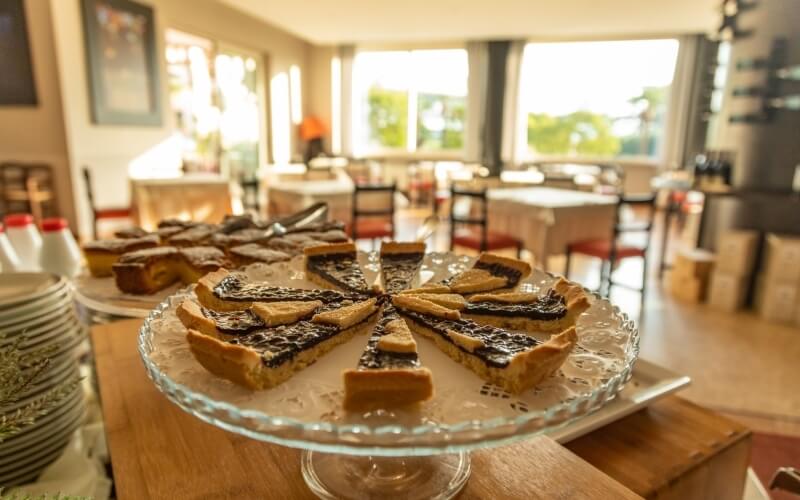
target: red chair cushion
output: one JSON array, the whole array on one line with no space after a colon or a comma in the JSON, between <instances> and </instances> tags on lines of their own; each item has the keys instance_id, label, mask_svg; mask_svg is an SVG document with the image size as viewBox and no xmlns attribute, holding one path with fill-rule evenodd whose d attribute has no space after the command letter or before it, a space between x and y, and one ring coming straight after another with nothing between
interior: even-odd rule
<instances>
[{"instance_id":1,"label":"red chair cushion","mask_svg":"<svg viewBox=\"0 0 800 500\"><path fill-rule=\"evenodd\" d=\"M371 239L387 237L393 237L393 228L390 221L379 219L358 219L356 225L358 239ZM346 230L348 235L352 236L351 226L349 224Z\"/></svg>"},{"instance_id":2,"label":"red chair cushion","mask_svg":"<svg viewBox=\"0 0 800 500\"><path fill-rule=\"evenodd\" d=\"M579 253L596 257L606 260L610 260L611 246L611 240L591 240L575 242L568 245L570 252L575 253ZM616 259L618 260L633 257L644 257L647 249L626 245L622 245L618 243L616 247Z\"/></svg>"},{"instance_id":3,"label":"red chair cushion","mask_svg":"<svg viewBox=\"0 0 800 500\"><path fill-rule=\"evenodd\" d=\"M480 250L481 246L481 234L479 230L467 229L461 229L456 231L453 237L453 244L469 248L476 250ZM486 250L494 250L512 247L517 247L521 244L519 240L507 234L493 232L489 231L487 235Z\"/></svg>"},{"instance_id":4,"label":"red chair cushion","mask_svg":"<svg viewBox=\"0 0 800 500\"><path fill-rule=\"evenodd\" d=\"M95 212L95 216L97 219L116 218L129 218L132 214L132 210L129 208L105 208L101 209L97 209Z\"/></svg>"}]
</instances>

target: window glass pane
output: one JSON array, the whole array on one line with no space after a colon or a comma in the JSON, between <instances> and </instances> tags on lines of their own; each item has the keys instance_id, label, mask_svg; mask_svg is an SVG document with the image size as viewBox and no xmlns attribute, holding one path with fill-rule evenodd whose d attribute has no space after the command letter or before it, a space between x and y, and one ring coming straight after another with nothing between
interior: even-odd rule
<instances>
[{"instance_id":1,"label":"window glass pane","mask_svg":"<svg viewBox=\"0 0 800 500\"><path fill-rule=\"evenodd\" d=\"M362 52L356 55L354 73L354 136L357 151L365 152L389 149L424 150L458 150L462 148L466 110L466 98L468 63L466 50L461 49L438 50Z\"/></svg>"},{"instance_id":2,"label":"window glass pane","mask_svg":"<svg viewBox=\"0 0 800 500\"><path fill-rule=\"evenodd\" d=\"M355 61L354 78L355 99L360 110L354 117L362 125L355 138L368 150L389 148L394 149L406 147L410 66L410 53L403 51L404 52L366 52L357 54Z\"/></svg>"},{"instance_id":3,"label":"window glass pane","mask_svg":"<svg viewBox=\"0 0 800 500\"><path fill-rule=\"evenodd\" d=\"M529 157L543 155L609 157L628 155L657 157L663 139L666 111L678 50L678 40L669 39L607 42L535 43L526 45L520 83L520 108L524 115Z\"/></svg>"},{"instance_id":4,"label":"window glass pane","mask_svg":"<svg viewBox=\"0 0 800 500\"><path fill-rule=\"evenodd\" d=\"M414 87L417 92L417 149L430 150L461 150L463 145L466 110L466 101L468 70L468 63L466 50L429 50L412 52L415 79Z\"/></svg>"},{"instance_id":5,"label":"window glass pane","mask_svg":"<svg viewBox=\"0 0 800 500\"><path fill-rule=\"evenodd\" d=\"M173 30L166 30L166 41L167 74L169 89L169 102L179 134L184 165L189 170L219 170L217 152L219 148L219 136L218 131L219 111L214 90L212 68L213 46L209 40Z\"/></svg>"},{"instance_id":6,"label":"window glass pane","mask_svg":"<svg viewBox=\"0 0 800 500\"><path fill-rule=\"evenodd\" d=\"M231 51L226 51L216 56L215 63L215 73L219 90L220 112L220 133L224 160L228 163L227 167L229 172L249 178L255 175L259 165L259 145L260 133L259 100L257 92L257 61L253 57Z\"/></svg>"}]
</instances>

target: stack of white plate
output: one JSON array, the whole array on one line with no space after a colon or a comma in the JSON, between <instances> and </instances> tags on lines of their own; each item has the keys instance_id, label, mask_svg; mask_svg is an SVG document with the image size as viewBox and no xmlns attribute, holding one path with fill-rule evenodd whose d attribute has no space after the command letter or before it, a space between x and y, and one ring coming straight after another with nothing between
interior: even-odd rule
<instances>
[{"instance_id":1,"label":"stack of white plate","mask_svg":"<svg viewBox=\"0 0 800 500\"><path fill-rule=\"evenodd\" d=\"M2 273L0 277L0 349L21 336L26 337L21 346L22 352L30 352L50 346L56 346L49 365L36 384L26 390L15 404L0 408L0 414L7 414L33 401L61 383L79 377L79 367L76 353L78 346L86 339L86 333L75 312L70 284L64 279L47 273ZM79 384L76 389L48 414L0 444L0 487L8 487L29 482L35 479L45 467L58 458L75 430L79 427L84 417L85 405L82 388Z\"/></svg>"}]
</instances>

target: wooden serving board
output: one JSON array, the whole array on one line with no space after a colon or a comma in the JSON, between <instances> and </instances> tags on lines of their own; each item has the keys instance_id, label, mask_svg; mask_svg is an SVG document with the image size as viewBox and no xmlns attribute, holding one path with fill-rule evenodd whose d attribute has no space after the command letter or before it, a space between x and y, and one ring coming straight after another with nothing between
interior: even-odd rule
<instances>
[{"instance_id":1,"label":"wooden serving board","mask_svg":"<svg viewBox=\"0 0 800 500\"><path fill-rule=\"evenodd\" d=\"M749 434L744 427L672 395L649 407L571 442L566 448L547 437L538 437L505 447L472 452L472 475L459 499L508 498L544 499L557 498L611 498L620 499L658 496L662 498L741 498L749 447ZM135 344L141 320L128 320L94 327L92 331L99 386L117 495L119 499L172 498L314 498L300 476L300 451L261 442L215 428L186 413L167 400L147 378Z\"/></svg>"}]
</instances>

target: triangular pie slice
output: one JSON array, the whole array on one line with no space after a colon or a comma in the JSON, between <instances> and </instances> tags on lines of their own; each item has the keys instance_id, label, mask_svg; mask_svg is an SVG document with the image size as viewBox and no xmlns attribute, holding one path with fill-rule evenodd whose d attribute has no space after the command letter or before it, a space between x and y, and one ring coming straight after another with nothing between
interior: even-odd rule
<instances>
[{"instance_id":1,"label":"triangular pie slice","mask_svg":"<svg viewBox=\"0 0 800 500\"><path fill-rule=\"evenodd\" d=\"M199 280L195 289L195 293L203 306L214 311L228 311L247 310L256 302L299 301L311 301L318 300L326 304L348 300L352 301L365 300L365 296L361 294L341 292L334 290L318 290L271 286L255 283L248 283L239 275L231 273L224 268L217 271L209 273Z\"/></svg>"},{"instance_id":2,"label":"triangular pie slice","mask_svg":"<svg viewBox=\"0 0 800 500\"><path fill-rule=\"evenodd\" d=\"M357 251L354 243L337 243L304 248L306 277L311 281L325 288L356 293L367 294L371 292L357 259Z\"/></svg>"},{"instance_id":3,"label":"triangular pie slice","mask_svg":"<svg viewBox=\"0 0 800 500\"><path fill-rule=\"evenodd\" d=\"M344 409L351 411L362 411L378 408L391 408L415 404L430 399L433 394L432 376L429 370L421 366L417 353L417 345L406 323L399 316L391 305L387 305L382 317L375 328L361 357L356 368L347 370L343 373L344 393Z\"/></svg>"},{"instance_id":4,"label":"triangular pie slice","mask_svg":"<svg viewBox=\"0 0 800 500\"><path fill-rule=\"evenodd\" d=\"M528 332L550 332L561 331L575 325L578 317L590 307L589 296L581 286L561 278L545 293L541 295L520 292L500 293L484 293L471 295L461 310L462 317L473 320L479 323Z\"/></svg>"},{"instance_id":5,"label":"triangular pie slice","mask_svg":"<svg viewBox=\"0 0 800 500\"><path fill-rule=\"evenodd\" d=\"M487 253L482 253L472 267L441 282L450 288L451 292L467 295L475 293L488 292L511 291L515 289L522 279L526 278L531 272L530 264L522 260L504 257Z\"/></svg>"},{"instance_id":6,"label":"triangular pie slice","mask_svg":"<svg viewBox=\"0 0 800 500\"><path fill-rule=\"evenodd\" d=\"M388 293L397 293L409 288L418 272L424 258L426 246L424 242L396 242L392 241L382 243L380 251L380 257L384 291Z\"/></svg>"},{"instance_id":7,"label":"triangular pie slice","mask_svg":"<svg viewBox=\"0 0 800 500\"><path fill-rule=\"evenodd\" d=\"M201 365L215 375L252 389L264 389L273 387L288 379L296 372L311 364L333 348L352 339L357 334L364 334L371 331L380 315L381 305L371 298L368 313L360 316L359 320L341 325L311 320L302 320L289 324L256 327L251 324L239 330L229 327L239 321L247 311L239 311L209 314L198 306L194 309L185 303L179 307L184 311L178 315L188 328L187 337L191 352ZM247 321L264 321L256 315L247 316Z\"/></svg>"},{"instance_id":8,"label":"triangular pie slice","mask_svg":"<svg viewBox=\"0 0 800 500\"><path fill-rule=\"evenodd\" d=\"M474 372L483 379L499 386L512 393L519 393L536 385L551 375L562 365L578 340L574 326L552 336L547 342L540 341L531 336L488 325L481 325L469 319L453 319L452 311L446 313L433 303L425 310L418 303L397 302L398 296L392 299L400 315L405 319L411 331L432 339L439 348L451 358Z\"/></svg>"}]
</instances>

